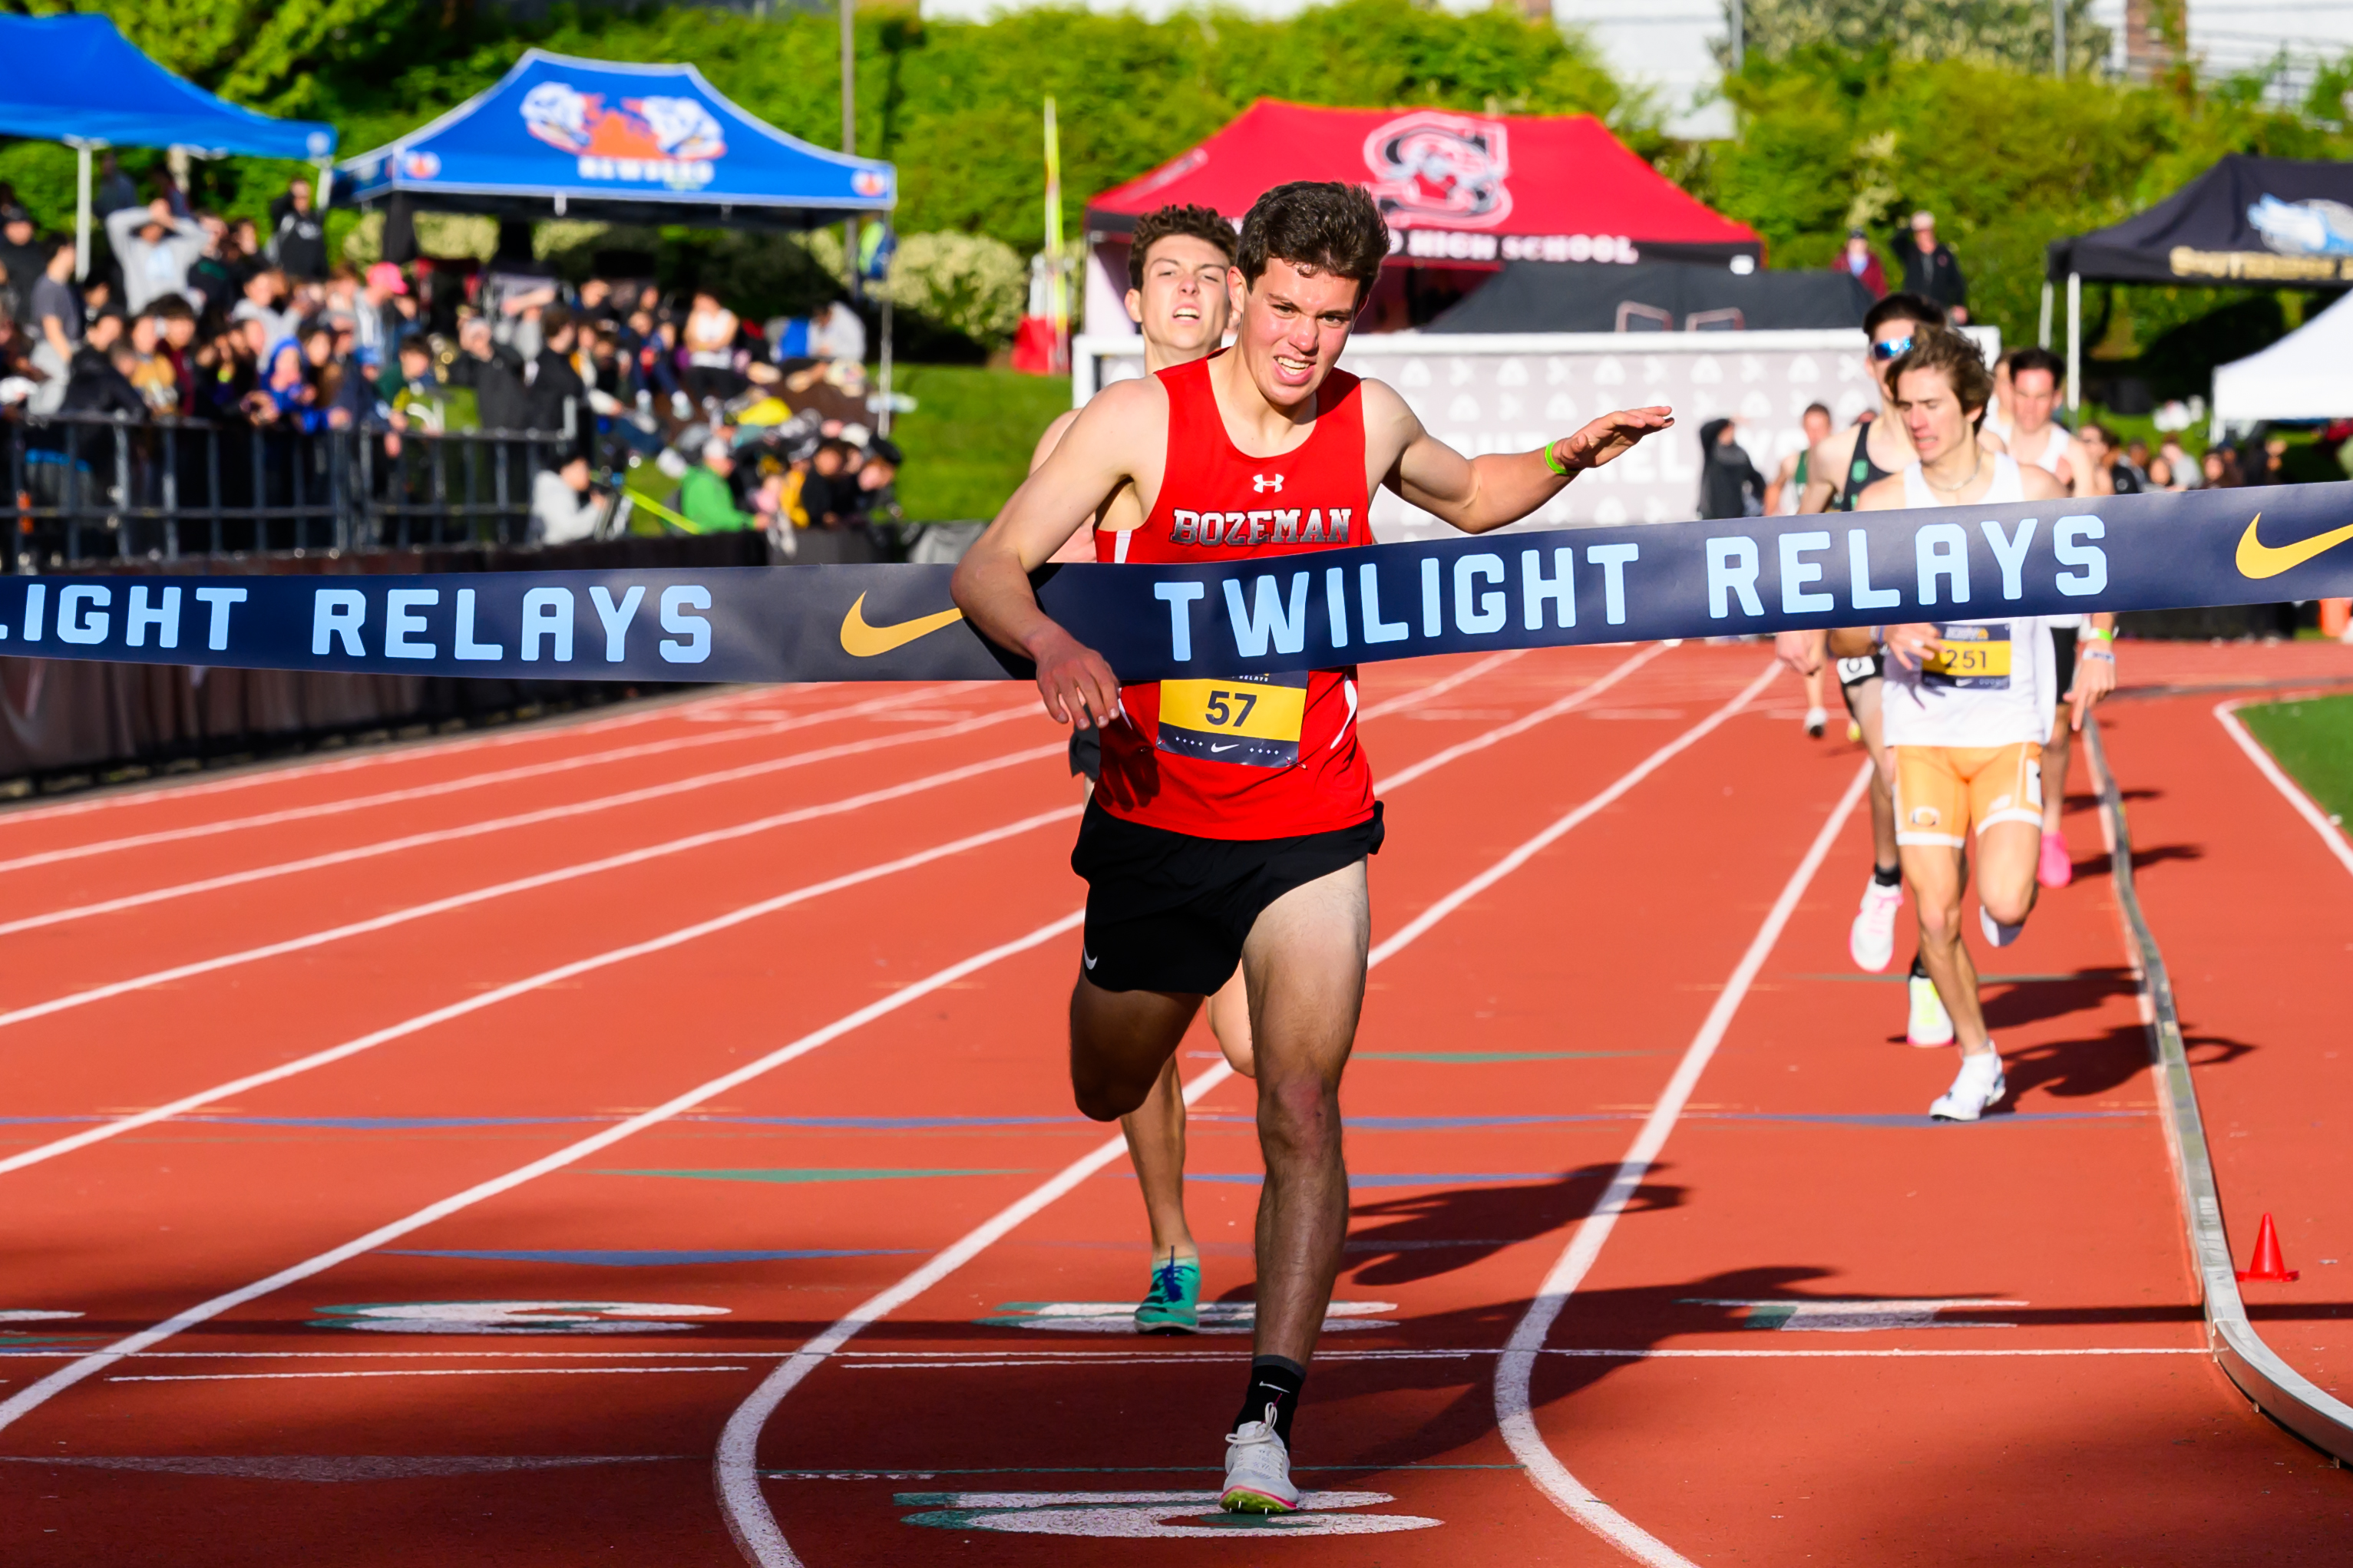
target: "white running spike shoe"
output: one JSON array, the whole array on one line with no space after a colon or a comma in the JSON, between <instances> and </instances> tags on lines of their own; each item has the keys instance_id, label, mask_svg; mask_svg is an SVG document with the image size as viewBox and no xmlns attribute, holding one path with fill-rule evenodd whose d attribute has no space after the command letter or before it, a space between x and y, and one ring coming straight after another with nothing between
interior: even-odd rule
<instances>
[{"instance_id":1,"label":"white running spike shoe","mask_svg":"<svg viewBox=\"0 0 2353 1568\"><path fill-rule=\"evenodd\" d=\"M1859 968L1870 973L1884 971L1893 958L1896 915L1903 902L1903 886L1883 887L1873 878L1868 884L1850 931L1850 955Z\"/></svg>"},{"instance_id":2,"label":"white running spike shoe","mask_svg":"<svg viewBox=\"0 0 2353 1568\"><path fill-rule=\"evenodd\" d=\"M1828 725L1829 717L1825 709L1820 706L1808 708L1804 716L1803 724L1805 732L1810 738L1818 740L1823 737Z\"/></svg>"},{"instance_id":3,"label":"white running spike shoe","mask_svg":"<svg viewBox=\"0 0 2353 1568\"><path fill-rule=\"evenodd\" d=\"M1979 910L1981 929L1990 945L1998 949L2006 947L2015 942L2025 929L2023 921L2014 925L2005 925L1998 922L1981 903Z\"/></svg>"},{"instance_id":4,"label":"white running spike shoe","mask_svg":"<svg viewBox=\"0 0 2353 1568\"><path fill-rule=\"evenodd\" d=\"M2000 1103L2006 1094L2006 1081L1999 1054L1989 1049L1982 1054L1965 1055L1957 1075L1947 1091L1933 1102L1929 1113L1937 1121L1973 1121Z\"/></svg>"},{"instance_id":5,"label":"white running spike shoe","mask_svg":"<svg viewBox=\"0 0 2353 1568\"><path fill-rule=\"evenodd\" d=\"M1932 980L1923 975L1912 975L1908 980L1909 1007L1907 1039L1912 1046L1925 1047L1941 1047L1951 1044L1955 1037L1954 1026Z\"/></svg>"},{"instance_id":6,"label":"white running spike shoe","mask_svg":"<svg viewBox=\"0 0 2353 1568\"><path fill-rule=\"evenodd\" d=\"M1287 1447L1273 1425L1276 1408L1269 1403L1264 1420L1246 1423L1227 1436L1226 1479L1219 1507L1226 1511L1264 1514L1286 1513L1298 1509L1302 1495L1291 1479Z\"/></svg>"}]
</instances>

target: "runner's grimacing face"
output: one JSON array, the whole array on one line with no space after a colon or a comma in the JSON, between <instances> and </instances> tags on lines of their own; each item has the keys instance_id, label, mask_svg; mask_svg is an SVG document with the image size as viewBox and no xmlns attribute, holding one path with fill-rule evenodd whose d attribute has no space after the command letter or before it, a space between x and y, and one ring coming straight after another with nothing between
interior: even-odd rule
<instances>
[{"instance_id":1,"label":"runner's grimacing face","mask_svg":"<svg viewBox=\"0 0 2353 1568\"><path fill-rule=\"evenodd\" d=\"M1935 463L1973 437L1969 411L1965 409L1942 370L1924 369L1905 372L1893 400L1918 458L1925 465Z\"/></svg>"},{"instance_id":2,"label":"runner's grimacing face","mask_svg":"<svg viewBox=\"0 0 2353 1568\"><path fill-rule=\"evenodd\" d=\"M1130 291L1127 307L1146 338L1161 347L1198 357L1220 345L1230 311L1225 282L1229 265L1226 253L1209 242L1188 235L1167 236L1155 242L1145 259L1141 289Z\"/></svg>"},{"instance_id":3,"label":"runner's grimacing face","mask_svg":"<svg viewBox=\"0 0 2353 1568\"><path fill-rule=\"evenodd\" d=\"M2037 369L2013 374L2011 395L2012 415L2016 430L2021 435L2032 435L2050 425L2057 403L2058 394L2055 379L2046 371Z\"/></svg>"},{"instance_id":4,"label":"runner's grimacing face","mask_svg":"<svg viewBox=\"0 0 2353 1568\"><path fill-rule=\"evenodd\" d=\"M1344 349L1363 292L1356 280L1324 271L1304 271L1286 261L1271 258L1255 285L1246 285L1239 268L1229 272L1229 287L1239 316L1235 348L1258 390L1271 405L1293 408L1312 396Z\"/></svg>"}]
</instances>

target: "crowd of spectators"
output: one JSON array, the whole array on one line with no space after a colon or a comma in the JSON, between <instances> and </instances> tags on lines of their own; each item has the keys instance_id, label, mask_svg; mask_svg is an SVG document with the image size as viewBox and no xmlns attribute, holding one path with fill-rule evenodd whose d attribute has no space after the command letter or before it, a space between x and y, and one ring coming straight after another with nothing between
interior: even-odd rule
<instances>
[{"instance_id":1,"label":"crowd of spectators","mask_svg":"<svg viewBox=\"0 0 2353 1568\"><path fill-rule=\"evenodd\" d=\"M863 368L864 328L844 305L813 320L750 323L707 289L679 299L648 280L592 278L575 289L529 259L348 266L332 260L309 183L297 180L269 208L267 237L254 221L194 211L165 178L145 202L110 160L95 193L108 248L79 280L72 238L41 235L11 190L0 184L0 408L141 421L184 419L307 432L356 430L376 437L390 462L417 436L533 432L531 470L513 476L531 502L531 537L554 543L631 526L644 531L766 530L779 556L799 555L798 534L812 530L864 534L872 521L896 521L897 448L881 434Z\"/></svg>"}]
</instances>

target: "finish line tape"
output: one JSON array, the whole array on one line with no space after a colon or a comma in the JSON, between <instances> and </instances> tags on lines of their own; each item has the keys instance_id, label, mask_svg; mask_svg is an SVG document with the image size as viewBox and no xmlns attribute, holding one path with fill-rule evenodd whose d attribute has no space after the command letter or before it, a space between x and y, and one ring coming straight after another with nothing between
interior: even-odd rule
<instances>
[{"instance_id":1,"label":"finish line tape","mask_svg":"<svg viewBox=\"0 0 2353 1568\"><path fill-rule=\"evenodd\" d=\"M2353 595L2353 482L1997 506L1529 531L1432 542L1354 547L1194 566L1071 565L1039 574L1040 605L1127 681L1273 673L1445 653L1761 633L1886 623L2214 606ZM872 565L373 576L0 577L0 655L334 672L633 681L945 680L1027 677L1029 666L976 634L950 601L951 566ZM1223 514L1224 536L1240 543L1289 538L1298 514L1272 510Z\"/></svg>"}]
</instances>

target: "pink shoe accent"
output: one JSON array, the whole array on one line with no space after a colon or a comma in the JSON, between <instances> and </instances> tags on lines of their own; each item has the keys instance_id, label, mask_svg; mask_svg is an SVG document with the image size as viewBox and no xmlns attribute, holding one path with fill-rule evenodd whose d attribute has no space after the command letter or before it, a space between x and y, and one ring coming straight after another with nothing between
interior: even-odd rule
<instances>
[{"instance_id":1,"label":"pink shoe accent","mask_svg":"<svg viewBox=\"0 0 2353 1568\"><path fill-rule=\"evenodd\" d=\"M2046 832L2042 837L2037 879L2041 886L2051 889L2066 888L2073 879L2072 856L2063 835Z\"/></svg>"}]
</instances>

